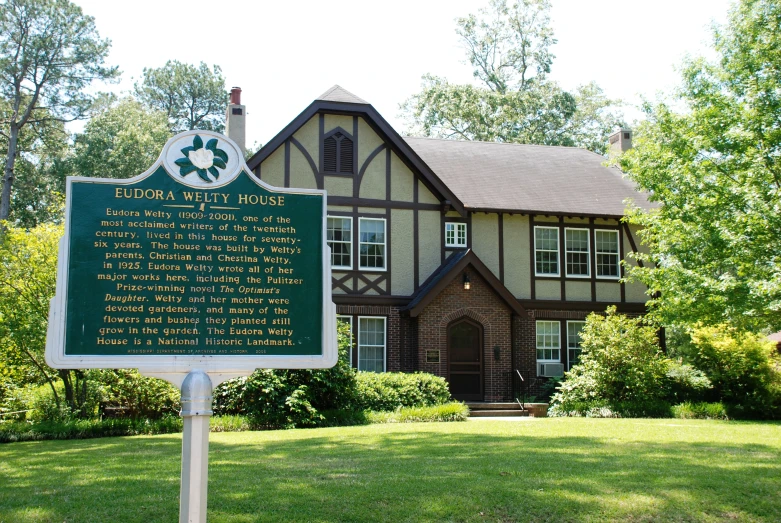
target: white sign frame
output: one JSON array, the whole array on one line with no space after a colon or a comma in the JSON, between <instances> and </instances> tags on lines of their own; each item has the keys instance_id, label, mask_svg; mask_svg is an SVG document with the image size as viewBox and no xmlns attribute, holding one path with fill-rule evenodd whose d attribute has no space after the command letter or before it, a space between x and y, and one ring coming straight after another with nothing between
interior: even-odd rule
<instances>
[{"instance_id":1,"label":"white sign frame","mask_svg":"<svg viewBox=\"0 0 781 523\"><path fill-rule=\"evenodd\" d=\"M45 356L46 364L57 369L96 368L135 368L145 375L163 378L180 387L184 378L190 371L198 369L208 373L214 386L228 378L248 375L258 368L278 369L313 369L334 367L339 357L336 336L336 307L332 301L330 255L326 237L327 192L323 190L273 187L254 176L244 161L241 149L226 136L211 131L195 130L181 133L168 140L156 162L142 174L125 180L68 176L66 189L65 234L60 241L57 274L56 293L50 304L49 320ZM170 355L65 355L66 308L68 292L68 265L70 250L70 225L73 202L71 188L74 182L85 183L130 185L148 178L161 166L172 178L188 186L201 189L225 187L244 170L255 183L266 190L281 194L316 194L322 196L322 355L198 355L192 356ZM183 142L196 134L205 137L218 139L220 147L229 148L228 171L221 174L220 183L206 186L190 174L184 178L175 175L170 163L176 155L171 152Z\"/></svg>"}]
</instances>

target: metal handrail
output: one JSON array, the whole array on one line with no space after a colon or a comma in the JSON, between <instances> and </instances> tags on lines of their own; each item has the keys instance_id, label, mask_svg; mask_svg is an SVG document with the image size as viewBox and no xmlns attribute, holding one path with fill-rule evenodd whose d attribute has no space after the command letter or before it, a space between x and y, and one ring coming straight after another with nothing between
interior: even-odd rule
<instances>
[{"instance_id":1,"label":"metal handrail","mask_svg":"<svg viewBox=\"0 0 781 523\"><path fill-rule=\"evenodd\" d=\"M526 394L525 381L522 375L517 368L515 371L520 379L520 399L516 397L516 401L520 404L522 410L525 410L525 402Z\"/></svg>"}]
</instances>

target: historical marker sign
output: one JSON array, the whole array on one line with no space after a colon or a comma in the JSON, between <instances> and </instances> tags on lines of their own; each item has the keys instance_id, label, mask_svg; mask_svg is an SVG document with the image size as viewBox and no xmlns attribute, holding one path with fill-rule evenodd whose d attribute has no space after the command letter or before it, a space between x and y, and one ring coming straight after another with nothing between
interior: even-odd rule
<instances>
[{"instance_id":1,"label":"historical marker sign","mask_svg":"<svg viewBox=\"0 0 781 523\"><path fill-rule=\"evenodd\" d=\"M335 313L330 290L330 266L325 238L325 191L268 187L249 172L237 146L221 134L192 130L170 139L156 164L141 176L126 180L72 177L67 182L65 235L61 243L56 298L52 301L46 359L54 368L137 368L148 374L182 374L196 368L212 373L240 375L257 368L316 368L332 366L336 362Z\"/></svg>"}]
</instances>

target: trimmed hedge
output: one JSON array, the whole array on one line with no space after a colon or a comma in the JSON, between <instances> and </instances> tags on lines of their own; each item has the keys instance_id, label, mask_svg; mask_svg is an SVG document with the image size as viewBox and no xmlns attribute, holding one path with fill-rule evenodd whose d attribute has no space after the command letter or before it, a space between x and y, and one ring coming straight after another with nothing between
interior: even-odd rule
<instances>
[{"instance_id":1,"label":"trimmed hedge","mask_svg":"<svg viewBox=\"0 0 781 523\"><path fill-rule=\"evenodd\" d=\"M386 373L358 372L356 376L356 390L354 406L358 410L385 411L392 411L404 407L420 407L442 405L450 401L450 394L448 385L444 378L425 373Z\"/></svg>"},{"instance_id":2,"label":"trimmed hedge","mask_svg":"<svg viewBox=\"0 0 781 523\"><path fill-rule=\"evenodd\" d=\"M40 422L32 424L23 422L7 423L0 424L0 443L5 443L21 441L81 439L107 437L180 433L183 429L181 417L168 416L158 420L138 419L125 419L121 418L98 420L76 420L57 422Z\"/></svg>"}]
</instances>

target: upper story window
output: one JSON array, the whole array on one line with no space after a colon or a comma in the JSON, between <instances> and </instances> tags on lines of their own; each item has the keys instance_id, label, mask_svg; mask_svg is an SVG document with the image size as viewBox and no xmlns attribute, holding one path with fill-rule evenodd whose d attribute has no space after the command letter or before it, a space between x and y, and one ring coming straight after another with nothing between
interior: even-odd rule
<instances>
[{"instance_id":1,"label":"upper story window","mask_svg":"<svg viewBox=\"0 0 781 523\"><path fill-rule=\"evenodd\" d=\"M566 275L569 277L587 277L590 275L589 266L589 260L590 256L589 247L589 234L587 229L565 228Z\"/></svg>"},{"instance_id":2,"label":"upper story window","mask_svg":"<svg viewBox=\"0 0 781 523\"><path fill-rule=\"evenodd\" d=\"M445 227L445 247L467 247L467 223L451 222L446 222Z\"/></svg>"},{"instance_id":3,"label":"upper story window","mask_svg":"<svg viewBox=\"0 0 781 523\"><path fill-rule=\"evenodd\" d=\"M331 264L332 268L352 269L351 249L352 245L352 218L332 217L327 217L327 242L331 250Z\"/></svg>"},{"instance_id":4,"label":"upper story window","mask_svg":"<svg viewBox=\"0 0 781 523\"><path fill-rule=\"evenodd\" d=\"M602 278L611 278L618 279L620 275L619 244L619 235L618 231L612 230L595 230L596 276Z\"/></svg>"},{"instance_id":5,"label":"upper story window","mask_svg":"<svg viewBox=\"0 0 781 523\"><path fill-rule=\"evenodd\" d=\"M323 140L323 171L326 173L341 174L354 174L354 153L352 137L339 127L326 134Z\"/></svg>"},{"instance_id":6,"label":"upper story window","mask_svg":"<svg viewBox=\"0 0 781 523\"><path fill-rule=\"evenodd\" d=\"M535 226L535 246L535 269L536 275L540 275L559 276L559 271L558 263L559 255L559 229L556 227L549 227Z\"/></svg>"},{"instance_id":7,"label":"upper story window","mask_svg":"<svg viewBox=\"0 0 781 523\"><path fill-rule=\"evenodd\" d=\"M359 268L373 270L386 270L386 235L385 231L386 223L385 219L369 218L359 218Z\"/></svg>"}]
</instances>

